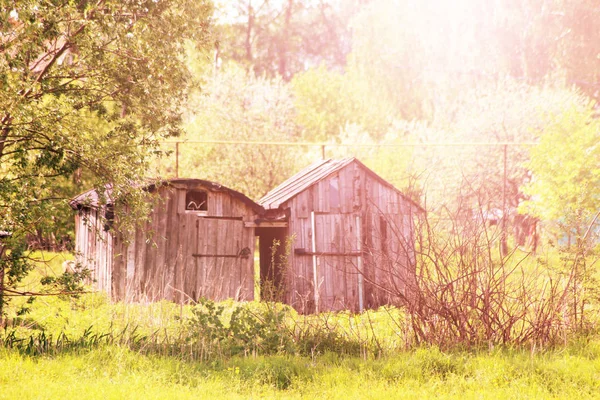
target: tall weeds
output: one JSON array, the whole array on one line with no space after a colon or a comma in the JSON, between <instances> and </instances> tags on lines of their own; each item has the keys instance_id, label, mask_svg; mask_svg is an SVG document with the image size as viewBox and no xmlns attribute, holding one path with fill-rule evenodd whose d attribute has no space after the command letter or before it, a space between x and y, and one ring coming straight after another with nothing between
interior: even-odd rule
<instances>
[{"instance_id":1,"label":"tall weeds","mask_svg":"<svg viewBox=\"0 0 600 400\"><path fill-rule=\"evenodd\" d=\"M416 230L415 263L415 279L406 281L409 286L401 291L392 286L387 289L407 311L405 330L414 345L431 344L444 348L506 345L511 346L549 346L565 342L570 336L582 333L582 321L585 317L586 292L575 281L581 281L582 266L590 263L589 254L581 254L580 248L574 251L580 256L562 259L561 268L552 269L532 255L516 249L506 255L501 249L501 228L489 225L482 212L466 217L446 211L447 215L439 216L435 224L423 217ZM389 262L388 274L395 275L394 262Z\"/></svg>"}]
</instances>

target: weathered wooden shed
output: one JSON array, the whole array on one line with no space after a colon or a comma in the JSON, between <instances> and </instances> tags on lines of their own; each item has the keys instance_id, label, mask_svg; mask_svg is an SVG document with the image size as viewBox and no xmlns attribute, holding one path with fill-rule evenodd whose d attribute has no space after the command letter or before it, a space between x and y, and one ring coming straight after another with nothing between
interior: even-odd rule
<instances>
[{"instance_id":1,"label":"weathered wooden shed","mask_svg":"<svg viewBox=\"0 0 600 400\"><path fill-rule=\"evenodd\" d=\"M414 290L415 271L414 222L416 216L425 212L422 208L355 158L347 158L340 160L323 160L308 166L265 195L258 203L264 207L272 226L259 225L256 232L260 239L262 282L270 280L283 292L283 300L304 313L346 309L358 311L400 301ZM287 263L274 263L268 249L274 238L284 243L287 237L291 244L287 256Z\"/></svg>"},{"instance_id":2,"label":"weathered wooden shed","mask_svg":"<svg viewBox=\"0 0 600 400\"><path fill-rule=\"evenodd\" d=\"M71 200L70 205L78 211L76 215L76 249L79 261L91 269L97 289L107 292L114 300L137 301L151 301L164 299L182 302L206 297L216 300L231 298L238 300L251 300L254 296L254 255L255 238L254 219L265 210L243 194L213 182L196 179L172 179L157 185L149 185L144 189L156 194L149 218L145 224L136 228L129 241L125 242L122 235L107 226L111 219L114 205L100 206L97 193L92 190L84 193Z\"/></svg>"}]
</instances>

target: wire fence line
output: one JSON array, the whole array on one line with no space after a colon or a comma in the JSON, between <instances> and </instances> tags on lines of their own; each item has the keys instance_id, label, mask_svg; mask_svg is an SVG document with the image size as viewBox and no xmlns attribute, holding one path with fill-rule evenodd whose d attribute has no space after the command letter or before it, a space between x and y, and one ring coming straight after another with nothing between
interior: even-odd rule
<instances>
[{"instance_id":1,"label":"wire fence line","mask_svg":"<svg viewBox=\"0 0 600 400\"><path fill-rule=\"evenodd\" d=\"M326 159L328 154L327 150L335 148L356 149L364 148L369 149L394 148L431 148L435 147L439 148L448 147L452 148L469 147L473 148L480 147L501 147L506 160L509 147L526 146L535 146L539 143L533 142L512 142L508 141L490 142L452 142L406 143L380 144L350 143L308 142L270 141L250 141L228 140L190 140L180 141L170 140L161 142L166 145L174 147L175 171L175 177L179 177L179 171L180 159L186 145L233 145L256 146L295 147L315 148L320 150L321 158Z\"/></svg>"}]
</instances>

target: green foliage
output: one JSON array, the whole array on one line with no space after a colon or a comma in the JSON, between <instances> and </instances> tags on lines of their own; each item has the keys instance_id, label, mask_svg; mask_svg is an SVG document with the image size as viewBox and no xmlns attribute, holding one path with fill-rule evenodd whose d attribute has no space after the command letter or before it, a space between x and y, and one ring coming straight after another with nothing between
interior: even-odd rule
<instances>
[{"instance_id":1,"label":"green foliage","mask_svg":"<svg viewBox=\"0 0 600 400\"><path fill-rule=\"evenodd\" d=\"M554 222L560 227L562 232L581 240L599 210L600 192L600 169L598 162L600 155L600 125L593 102L583 106L566 108L564 112L555 116L552 124L547 127L539 145L531 150L531 159L527 164L532 174L532 181L524 188L532 199L523 205L523 210L544 220Z\"/></svg>"},{"instance_id":2,"label":"green foliage","mask_svg":"<svg viewBox=\"0 0 600 400\"><path fill-rule=\"evenodd\" d=\"M295 75L291 83L298 123L303 127L302 137L306 140L319 142L336 140L348 125L357 125L374 138L381 138L390 127L390 120L395 114L389 109L389 105L369 92L362 81L355 75L326 69L324 64L317 68L310 69L305 72Z\"/></svg>"},{"instance_id":3,"label":"green foliage","mask_svg":"<svg viewBox=\"0 0 600 400\"><path fill-rule=\"evenodd\" d=\"M188 105L184 140L216 141L293 142L299 138L299 129L294 119L295 112L288 88L282 80L268 80L264 78L259 78L233 65L213 74L203 87L203 93L195 95ZM261 197L289 176L299 167L304 165L304 149L297 147L272 146L245 144L203 144L185 143L180 146L181 155L179 169L179 176L198 177L220 183L237 190L255 199ZM163 173L174 175L174 166L172 162Z\"/></svg>"},{"instance_id":4,"label":"green foliage","mask_svg":"<svg viewBox=\"0 0 600 400\"><path fill-rule=\"evenodd\" d=\"M91 280L91 270L76 264L74 271L66 271L62 274L58 276L46 276L41 279L40 283L51 289L55 293L65 293L65 296L72 296L77 299L79 292L83 292L84 288L84 282Z\"/></svg>"},{"instance_id":5,"label":"green foliage","mask_svg":"<svg viewBox=\"0 0 600 400\"><path fill-rule=\"evenodd\" d=\"M188 339L191 345L200 347L201 357L210 357L216 354L230 356L234 355L294 353L293 338L287 330L286 323L289 312L289 307L283 307L274 303L264 303L254 305L250 303L235 307L231 313L229 321L225 323L223 314L225 309L224 305L217 305L211 300L202 299L198 305L192 310L194 316L188 321L189 327Z\"/></svg>"},{"instance_id":6,"label":"green foliage","mask_svg":"<svg viewBox=\"0 0 600 400\"><path fill-rule=\"evenodd\" d=\"M63 218L71 219L66 200L80 189L70 181L72 176L86 176L85 184L99 188L108 183L112 185L114 198L102 200L125 200L130 206L127 214L122 216L123 224L144 215L141 190L132 184L144 176L158 139L178 134L181 110L190 82L190 75L183 62L185 41L191 40L200 47L205 46L211 6L208 2L183 0L163 1L42 2L33 1L0 1L0 110L0 229L12 232L15 239L24 240L29 237L51 235L65 236L70 226ZM8 276L20 270L18 264L9 264Z\"/></svg>"}]
</instances>

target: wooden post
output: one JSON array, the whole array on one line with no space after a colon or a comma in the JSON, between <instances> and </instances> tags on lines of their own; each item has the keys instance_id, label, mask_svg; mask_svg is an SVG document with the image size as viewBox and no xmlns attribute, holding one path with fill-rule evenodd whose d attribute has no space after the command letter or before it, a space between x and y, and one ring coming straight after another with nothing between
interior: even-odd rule
<instances>
[{"instance_id":1,"label":"wooden post","mask_svg":"<svg viewBox=\"0 0 600 400\"><path fill-rule=\"evenodd\" d=\"M364 272L363 265L362 248L360 216L356 214L356 231L357 239L358 261L358 288L359 310L360 312L364 311L364 278L363 274Z\"/></svg>"},{"instance_id":2,"label":"wooden post","mask_svg":"<svg viewBox=\"0 0 600 400\"><path fill-rule=\"evenodd\" d=\"M316 233L315 212L311 210L311 229L312 237L311 244L312 244L311 248L313 255L312 254L313 272L314 298L315 306L315 313L319 313L319 298L318 275L317 261L316 248Z\"/></svg>"}]
</instances>

